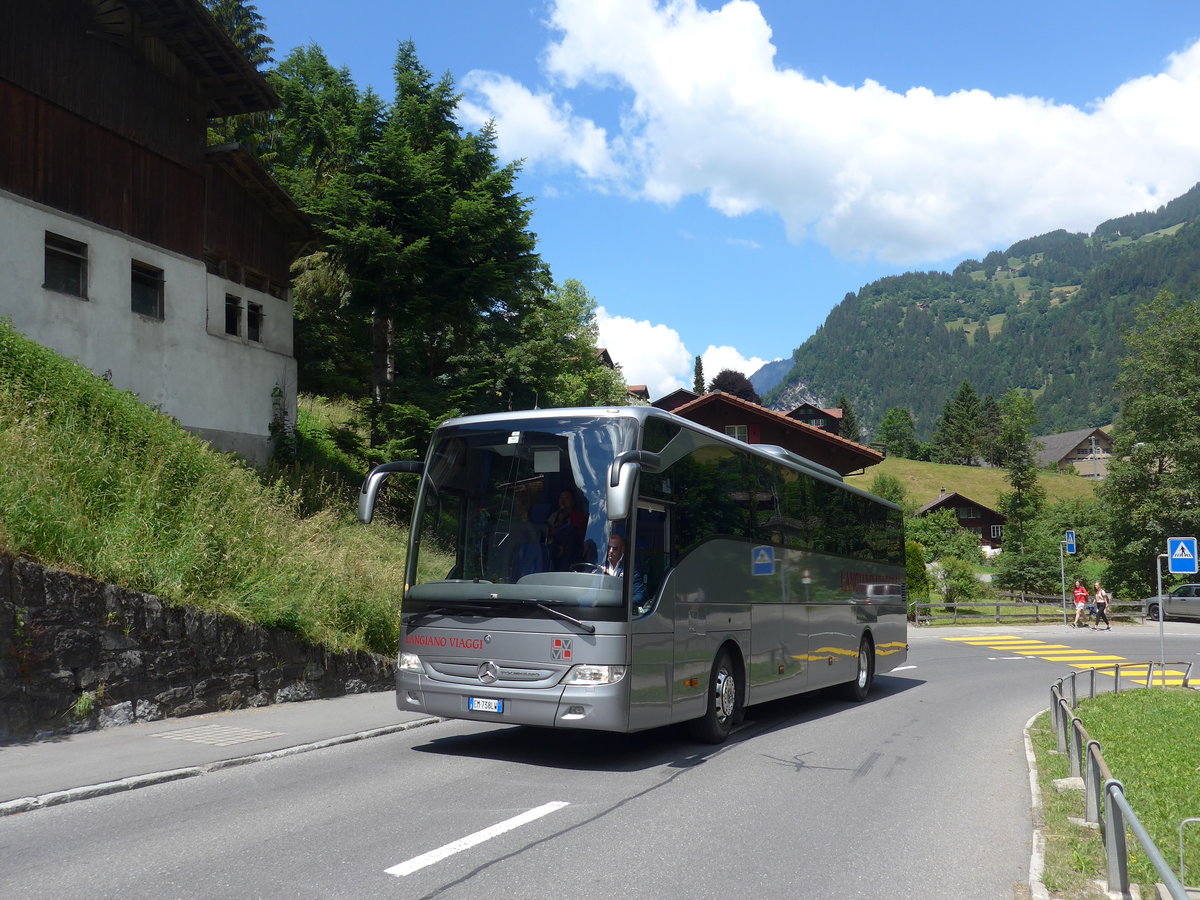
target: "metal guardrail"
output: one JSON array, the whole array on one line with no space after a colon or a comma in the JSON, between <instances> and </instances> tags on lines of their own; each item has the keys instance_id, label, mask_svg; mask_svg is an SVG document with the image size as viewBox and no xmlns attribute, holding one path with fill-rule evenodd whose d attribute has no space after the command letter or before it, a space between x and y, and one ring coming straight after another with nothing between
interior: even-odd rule
<instances>
[{"instance_id":1,"label":"metal guardrail","mask_svg":"<svg viewBox=\"0 0 1200 900\"><path fill-rule=\"evenodd\" d=\"M955 624L990 621L998 624L1007 619L1032 619L1036 625L1043 621L1065 621L1074 617L1075 611L1073 603L1064 606L1062 598L1057 596L1007 593L998 593L994 601L977 600L954 604L931 602L914 604L914 624L919 625L945 621ZM1143 622L1146 618L1146 606L1139 601L1129 602L1113 601L1106 614L1111 618L1135 618ZM980 609L994 610L994 615L980 615ZM1018 598L1013 602L1003 602L1004 598ZM933 614L935 610L950 610L942 614ZM972 611L960 616L959 609ZM1013 610L1003 614L1000 610Z\"/></svg>"},{"instance_id":2,"label":"metal guardrail","mask_svg":"<svg viewBox=\"0 0 1200 900\"><path fill-rule=\"evenodd\" d=\"M1059 752L1069 753L1071 776L1085 778L1085 821L1099 825L1105 848L1108 890L1130 897L1127 831L1135 836L1173 900L1189 900L1189 894L1183 883L1183 824L1200 819L1186 820L1180 826L1180 873L1177 877L1138 818L1125 795L1122 783L1113 777L1103 757L1099 742L1090 736L1074 711L1078 703L1077 675L1090 675L1089 697L1096 697L1096 669L1090 668L1084 672L1073 672L1059 679L1051 688L1051 706ZM1166 666L1184 667L1183 687L1190 686L1191 662L1155 663L1128 663L1097 666L1098 669L1114 669L1114 692L1120 693L1121 667L1148 671L1147 686L1154 685L1154 669L1158 665L1160 683L1166 685ZM1069 696L1064 696L1063 685L1069 685Z\"/></svg>"}]
</instances>

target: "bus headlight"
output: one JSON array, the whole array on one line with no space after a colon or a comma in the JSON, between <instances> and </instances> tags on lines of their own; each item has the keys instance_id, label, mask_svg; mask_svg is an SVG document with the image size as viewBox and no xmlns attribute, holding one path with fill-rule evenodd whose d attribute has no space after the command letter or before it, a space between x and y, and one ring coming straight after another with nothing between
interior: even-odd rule
<instances>
[{"instance_id":1,"label":"bus headlight","mask_svg":"<svg viewBox=\"0 0 1200 900\"><path fill-rule=\"evenodd\" d=\"M407 652L400 652L398 659L398 670L403 671L424 674L425 670L421 661L416 654Z\"/></svg>"},{"instance_id":2,"label":"bus headlight","mask_svg":"<svg viewBox=\"0 0 1200 900\"><path fill-rule=\"evenodd\" d=\"M576 665L568 673L563 683L567 685L606 685L618 682L626 675L627 666L603 665Z\"/></svg>"}]
</instances>

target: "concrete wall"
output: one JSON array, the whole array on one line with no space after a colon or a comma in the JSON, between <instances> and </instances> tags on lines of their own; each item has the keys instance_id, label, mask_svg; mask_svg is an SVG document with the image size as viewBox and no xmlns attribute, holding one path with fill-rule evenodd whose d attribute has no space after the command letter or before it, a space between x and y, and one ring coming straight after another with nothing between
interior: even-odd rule
<instances>
[{"instance_id":1,"label":"concrete wall","mask_svg":"<svg viewBox=\"0 0 1200 900\"><path fill-rule=\"evenodd\" d=\"M0 741L229 709L395 688L393 661L368 653L333 653L299 642L293 633L251 625L217 614L170 606L157 598L0 554ZM83 694L95 699L94 708L81 717L71 712Z\"/></svg>"},{"instance_id":2,"label":"concrete wall","mask_svg":"<svg viewBox=\"0 0 1200 900\"><path fill-rule=\"evenodd\" d=\"M130 391L226 450L236 450L259 464L267 457L275 387L281 390L289 422L296 421L296 364L293 356L291 303L209 273L201 261L159 248L0 191L0 312L22 333L100 374L108 374L116 387ZM49 231L87 245L88 267L87 300L44 288L45 233ZM130 311L131 264L134 260L163 270L165 286L164 319L156 320ZM264 313L262 342L247 339L243 311L241 336L225 334L225 294L261 305Z\"/></svg>"}]
</instances>

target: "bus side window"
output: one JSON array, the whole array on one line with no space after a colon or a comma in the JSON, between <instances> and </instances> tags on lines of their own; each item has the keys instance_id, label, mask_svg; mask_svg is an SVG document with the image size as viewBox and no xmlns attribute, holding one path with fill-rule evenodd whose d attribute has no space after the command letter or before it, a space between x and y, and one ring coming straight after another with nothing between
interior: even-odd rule
<instances>
[{"instance_id":1,"label":"bus side window","mask_svg":"<svg viewBox=\"0 0 1200 900\"><path fill-rule=\"evenodd\" d=\"M636 567L640 582L635 588L635 592L644 594L644 599L640 599L640 604L644 607L650 605L657 596L670 564L668 532L669 513L666 508L657 505L649 506L639 503L637 512L636 547ZM639 605L639 597L634 598L635 605Z\"/></svg>"}]
</instances>

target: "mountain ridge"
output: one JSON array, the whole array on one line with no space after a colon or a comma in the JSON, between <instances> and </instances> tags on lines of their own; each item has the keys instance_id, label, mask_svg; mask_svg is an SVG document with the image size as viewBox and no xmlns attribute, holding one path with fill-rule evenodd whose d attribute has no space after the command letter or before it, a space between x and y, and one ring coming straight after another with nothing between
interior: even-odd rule
<instances>
[{"instance_id":1,"label":"mountain ridge","mask_svg":"<svg viewBox=\"0 0 1200 900\"><path fill-rule=\"evenodd\" d=\"M981 394L998 396L1015 387L1034 397L1042 434L1108 424L1119 410L1113 386L1123 351L1121 332L1132 324L1136 307L1164 288L1179 294L1200 293L1200 184L1158 209L1105 220L1089 234L1057 230L1018 241L1004 251L992 251L981 260L965 259L951 272L908 272L879 279L845 296L811 337L793 351L789 373L764 395L766 404L776 409L789 409L803 401L825 406L845 394L868 435L890 407L903 406L912 412L920 438L928 438L944 405L965 379Z\"/></svg>"}]
</instances>

